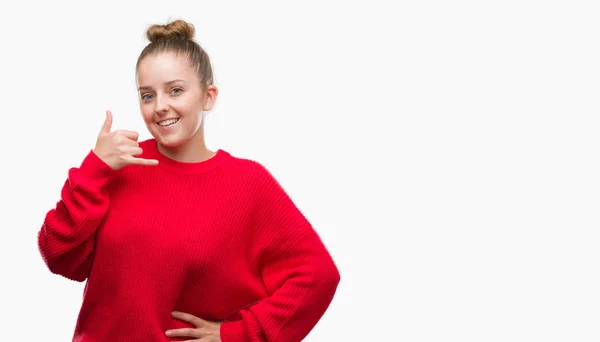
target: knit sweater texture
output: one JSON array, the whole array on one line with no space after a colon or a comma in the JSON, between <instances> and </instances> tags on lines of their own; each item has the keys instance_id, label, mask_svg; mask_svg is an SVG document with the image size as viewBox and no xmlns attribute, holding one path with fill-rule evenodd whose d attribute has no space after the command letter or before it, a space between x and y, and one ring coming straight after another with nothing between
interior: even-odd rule
<instances>
[{"instance_id":1,"label":"knit sweater texture","mask_svg":"<svg viewBox=\"0 0 600 342\"><path fill-rule=\"evenodd\" d=\"M186 312L206 320L223 322L220 328L221 342L271 341L276 342L302 341L318 322L331 303L340 280L338 269L320 237L271 173L259 162L233 156L224 150L218 150L212 158L202 162L186 163L171 159L158 152L156 139L140 141L144 158L158 159L158 166L130 165L114 171L91 150L79 166L70 169L58 202L46 215L37 240L42 258L51 272L86 284L72 342L179 341L187 339L166 337L165 330L195 326L171 317L171 311Z\"/></svg>"}]
</instances>

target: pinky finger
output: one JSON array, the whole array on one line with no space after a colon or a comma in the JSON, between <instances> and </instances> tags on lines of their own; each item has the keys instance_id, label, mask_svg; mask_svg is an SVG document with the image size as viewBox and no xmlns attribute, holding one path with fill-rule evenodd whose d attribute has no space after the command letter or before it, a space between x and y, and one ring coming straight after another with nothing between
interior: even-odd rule
<instances>
[{"instance_id":1,"label":"pinky finger","mask_svg":"<svg viewBox=\"0 0 600 342\"><path fill-rule=\"evenodd\" d=\"M146 166L154 166L158 165L158 160L152 159L148 159L132 157L131 156L130 163L131 164Z\"/></svg>"}]
</instances>

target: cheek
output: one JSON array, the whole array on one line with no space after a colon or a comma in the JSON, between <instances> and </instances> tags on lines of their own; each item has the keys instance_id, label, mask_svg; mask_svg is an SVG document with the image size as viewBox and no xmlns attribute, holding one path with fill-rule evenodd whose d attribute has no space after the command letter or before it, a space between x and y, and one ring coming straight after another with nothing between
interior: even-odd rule
<instances>
[{"instance_id":1,"label":"cheek","mask_svg":"<svg viewBox=\"0 0 600 342\"><path fill-rule=\"evenodd\" d=\"M189 92L182 96L178 97L176 101L171 104L173 109L174 109L183 115L197 115L201 111L203 106L202 101L199 100L199 95Z\"/></svg>"},{"instance_id":2,"label":"cheek","mask_svg":"<svg viewBox=\"0 0 600 342\"><path fill-rule=\"evenodd\" d=\"M146 122L154 120L153 119L153 111L151 107L147 104L142 103L141 105L140 103L140 110L143 118Z\"/></svg>"},{"instance_id":3,"label":"cheek","mask_svg":"<svg viewBox=\"0 0 600 342\"><path fill-rule=\"evenodd\" d=\"M195 100L193 101L189 101L186 105L187 111L192 114L195 115L196 115L202 111L203 109L203 103L200 101Z\"/></svg>"}]
</instances>

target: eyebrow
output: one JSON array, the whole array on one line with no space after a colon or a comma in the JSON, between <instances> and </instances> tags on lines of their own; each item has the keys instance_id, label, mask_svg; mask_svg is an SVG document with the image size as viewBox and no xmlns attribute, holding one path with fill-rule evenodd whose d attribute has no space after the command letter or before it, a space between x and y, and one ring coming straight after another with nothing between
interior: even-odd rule
<instances>
[{"instance_id":1,"label":"eyebrow","mask_svg":"<svg viewBox=\"0 0 600 342\"><path fill-rule=\"evenodd\" d=\"M164 83L164 85L170 85L177 82L185 82L184 80L180 79L175 79ZM152 88L149 86L141 86L137 88L139 89L137 90L147 90Z\"/></svg>"}]
</instances>

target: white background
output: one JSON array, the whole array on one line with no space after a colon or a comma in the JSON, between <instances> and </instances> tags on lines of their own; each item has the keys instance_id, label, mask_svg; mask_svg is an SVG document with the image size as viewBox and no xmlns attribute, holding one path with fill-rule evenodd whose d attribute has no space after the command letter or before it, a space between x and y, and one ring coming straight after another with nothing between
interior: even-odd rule
<instances>
[{"instance_id":1,"label":"white background","mask_svg":"<svg viewBox=\"0 0 600 342\"><path fill-rule=\"evenodd\" d=\"M135 60L146 43L143 36L147 25L183 18L196 25L198 40L211 57L220 94L205 128L210 149L223 148L235 155L255 159L269 167L318 230L340 268L342 280L332 306L305 341L598 341L600 337L599 165L600 15L594 1L248 1L14 2L0 5L0 117L1 184L0 197L0 321L2 341L21 340L67 341L71 339L84 285L50 274L39 255L35 238L46 212L56 204L68 168L78 165L94 143L107 109L114 111L114 129L135 129L148 139L137 105L134 75Z\"/></svg>"}]
</instances>

